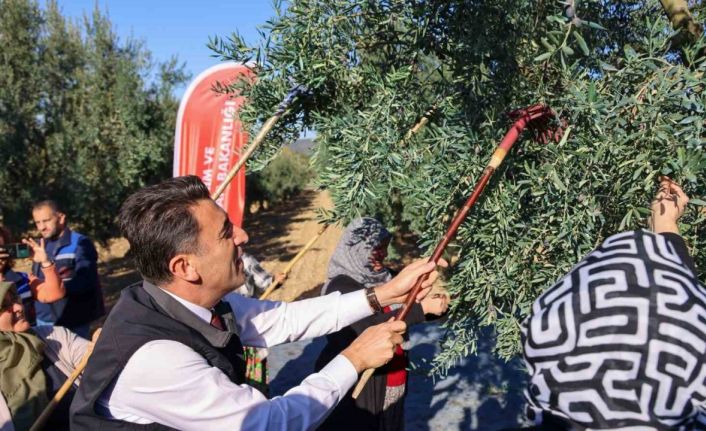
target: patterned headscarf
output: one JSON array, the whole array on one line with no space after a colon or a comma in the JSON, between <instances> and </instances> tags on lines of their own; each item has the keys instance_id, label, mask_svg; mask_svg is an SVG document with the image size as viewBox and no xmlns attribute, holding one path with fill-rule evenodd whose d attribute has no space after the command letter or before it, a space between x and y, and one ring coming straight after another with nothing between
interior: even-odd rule
<instances>
[{"instance_id":1,"label":"patterned headscarf","mask_svg":"<svg viewBox=\"0 0 706 431\"><path fill-rule=\"evenodd\" d=\"M564 422L564 428L601 430L626 429L642 430L693 429L696 423L705 424L703 410L706 403L706 291L666 237L645 231L631 231L612 236L535 301L531 314L522 326L525 361L531 377L526 395L528 402L528 417L538 423Z\"/></svg>"},{"instance_id":2,"label":"patterned headscarf","mask_svg":"<svg viewBox=\"0 0 706 431\"><path fill-rule=\"evenodd\" d=\"M333 254L329 263L326 283L322 289L321 295L325 295L329 284L332 279L340 275L346 275L367 287L373 287L389 281L392 277L387 268L375 272L370 261L373 250L392 236L380 222L372 218L365 217L353 220L346 228Z\"/></svg>"}]
</instances>

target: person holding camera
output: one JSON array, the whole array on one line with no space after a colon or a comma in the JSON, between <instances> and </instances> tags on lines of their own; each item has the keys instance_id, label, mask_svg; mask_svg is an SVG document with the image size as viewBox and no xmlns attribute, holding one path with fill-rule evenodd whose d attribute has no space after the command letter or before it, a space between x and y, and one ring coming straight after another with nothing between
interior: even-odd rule
<instances>
[{"instance_id":1,"label":"person holding camera","mask_svg":"<svg viewBox=\"0 0 706 431\"><path fill-rule=\"evenodd\" d=\"M43 239L38 243L33 240L22 240L23 245L32 250L32 257L34 264L39 266L44 276L43 280L31 274L13 270L15 254L10 252L17 249L19 244L11 244L11 233L7 228L0 226L0 281L4 281L14 283L18 293L22 300L26 317L33 327L36 323L34 301L50 304L61 299L67 294L54 264L49 259L46 252Z\"/></svg>"},{"instance_id":2,"label":"person holding camera","mask_svg":"<svg viewBox=\"0 0 706 431\"><path fill-rule=\"evenodd\" d=\"M281 272L276 274L272 274L262 267L259 261L253 256L247 253L243 253L241 257L244 266L245 282L242 286L235 290L235 292L246 297L253 298L259 298L270 285L275 280L279 285L287 278L287 274ZM246 381L249 385L254 387L267 396L269 392L267 358L269 352L267 348L259 347L244 346L244 358L246 362Z\"/></svg>"}]
</instances>

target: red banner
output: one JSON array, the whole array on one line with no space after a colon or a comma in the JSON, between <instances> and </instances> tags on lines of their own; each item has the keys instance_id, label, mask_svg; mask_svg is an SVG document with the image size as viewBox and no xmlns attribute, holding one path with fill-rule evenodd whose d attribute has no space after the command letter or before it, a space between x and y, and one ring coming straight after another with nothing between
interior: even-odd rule
<instances>
[{"instance_id":1,"label":"red banner","mask_svg":"<svg viewBox=\"0 0 706 431\"><path fill-rule=\"evenodd\" d=\"M173 172L174 177L192 174L200 177L209 189L212 194L224 180L230 170L238 160L242 147L248 143L248 134L244 131L238 118L238 112L244 102L244 98L225 95L213 91L213 87L216 82L226 84L237 81L243 77L254 78L252 71L242 64L230 62L211 67L199 75L188 87L181 101L177 117ZM245 168L243 166L217 202L229 215L231 221L238 226L242 226L243 214L245 202Z\"/></svg>"}]
</instances>

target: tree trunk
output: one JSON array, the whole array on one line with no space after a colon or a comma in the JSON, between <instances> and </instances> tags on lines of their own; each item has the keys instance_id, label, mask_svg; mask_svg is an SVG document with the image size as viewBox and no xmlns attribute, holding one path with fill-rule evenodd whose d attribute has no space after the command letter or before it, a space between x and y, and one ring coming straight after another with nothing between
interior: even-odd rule
<instances>
[{"instance_id":1,"label":"tree trunk","mask_svg":"<svg viewBox=\"0 0 706 431\"><path fill-rule=\"evenodd\" d=\"M661 3L672 25L675 30L680 30L681 36L677 38L677 48L687 39L692 42L699 38L701 36L703 29L694 19L689 11L687 1L685 0L660 0Z\"/></svg>"}]
</instances>

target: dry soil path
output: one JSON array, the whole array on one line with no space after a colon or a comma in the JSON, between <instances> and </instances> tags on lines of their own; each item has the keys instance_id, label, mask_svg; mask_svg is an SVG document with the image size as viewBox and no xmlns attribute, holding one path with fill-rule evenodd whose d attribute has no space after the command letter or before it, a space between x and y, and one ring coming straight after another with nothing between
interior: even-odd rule
<instances>
[{"instance_id":1,"label":"dry soil path","mask_svg":"<svg viewBox=\"0 0 706 431\"><path fill-rule=\"evenodd\" d=\"M245 246L245 250L260 260L264 268L273 273L281 272L311 238L317 235L322 226L317 219L317 208L332 209L333 205L328 193L306 190L299 196L273 209L246 217L244 227L251 237L250 242ZM288 278L276 292L269 299L290 301L318 295L325 278L328 261L341 235L342 230L338 225L328 227L324 233L292 269Z\"/></svg>"}]
</instances>

